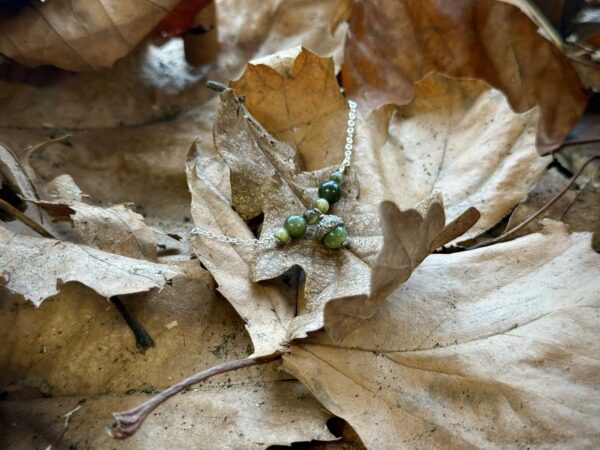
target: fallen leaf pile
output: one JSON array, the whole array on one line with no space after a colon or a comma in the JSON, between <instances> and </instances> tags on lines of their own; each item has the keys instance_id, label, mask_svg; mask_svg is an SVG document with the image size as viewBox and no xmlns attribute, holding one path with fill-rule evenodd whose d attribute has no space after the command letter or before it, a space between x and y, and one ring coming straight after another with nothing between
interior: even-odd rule
<instances>
[{"instance_id":1,"label":"fallen leaf pile","mask_svg":"<svg viewBox=\"0 0 600 450\"><path fill-rule=\"evenodd\" d=\"M29 2L0 13L0 215L0 448L285 448L378 449L401 448L593 448L600 439L599 352L600 306L599 200L596 144L565 147L562 143L584 113L588 97L557 24L576 16L523 1L273 0L262 2L185 0L120 2ZM349 98L358 101L351 164L345 171L341 199L330 210L344 221L350 243L331 251L310 233L284 246L230 244L206 235L265 241L292 215L312 208L320 185L344 158ZM183 379L209 370L221 373L196 385ZM568 178L586 163L586 171L567 189Z\"/></svg>"}]
</instances>

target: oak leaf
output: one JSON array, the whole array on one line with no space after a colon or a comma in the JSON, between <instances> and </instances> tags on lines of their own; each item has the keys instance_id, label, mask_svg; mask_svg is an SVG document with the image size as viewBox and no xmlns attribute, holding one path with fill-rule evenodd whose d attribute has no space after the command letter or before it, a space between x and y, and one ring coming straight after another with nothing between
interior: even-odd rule
<instances>
[{"instance_id":1,"label":"oak leaf","mask_svg":"<svg viewBox=\"0 0 600 450\"><path fill-rule=\"evenodd\" d=\"M598 360L589 356L599 354L600 257L590 249L590 233L567 234L561 224L551 223L545 235L535 234L475 251L431 256L417 268L408 281L387 297L372 319L365 321L340 343L334 343L323 332L291 346L291 354L284 356L284 367L311 389L324 406L350 423L368 448L409 448L420 446L432 448L489 448L521 446L582 448L593 446L599 435L597 375L600 369Z\"/></svg>"},{"instance_id":2,"label":"oak leaf","mask_svg":"<svg viewBox=\"0 0 600 450\"><path fill-rule=\"evenodd\" d=\"M418 1L396 0L366 0L354 3L350 21L349 37L346 42L344 66L342 70L343 84L350 96L355 96L364 107L371 109L390 103L406 104L413 96L413 85L433 70L456 77L481 79L504 92L515 110L521 113L539 105L540 113L536 148L543 155L557 148L585 109L586 101L577 74L565 56L554 45L539 34L536 25L516 7L498 0L440 2L433 0Z\"/></svg>"}]
</instances>

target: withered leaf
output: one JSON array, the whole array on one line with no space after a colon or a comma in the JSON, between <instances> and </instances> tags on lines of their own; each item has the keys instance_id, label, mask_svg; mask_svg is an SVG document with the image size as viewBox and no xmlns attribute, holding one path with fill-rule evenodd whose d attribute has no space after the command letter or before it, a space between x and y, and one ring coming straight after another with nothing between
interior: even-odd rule
<instances>
[{"instance_id":1,"label":"withered leaf","mask_svg":"<svg viewBox=\"0 0 600 450\"><path fill-rule=\"evenodd\" d=\"M590 233L567 234L561 224L551 223L546 235L536 234L476 251L431 256L412 274L411 278L386 299L372 319L365 321L338 345L322 333L292 346L283 366L306 384L325 407L351 424L368 448L385 449L394 441L396 448L489 448L521 446L579 448L593 446L600 432L598 420L598 360L591 356L599 353L600 257L590 249Z\"/></svg>"},{"instance_id":2,"label":"withered leaf","mask_svg":"<svg viewBox=\"0 0 600 450\"><path fill-rule=\"evenodd\" d=\"M537 143L538 152L545 154L558 147L585 108L586 102L577 74L566 57L554 45L539 34L536 25L524 14L512 5L496 0L441 2L434 0L415 1L395 0L368 0L354 3L350 24L349 38L346 42L344 66L342 70L344 87L366 107L370 109L389 103L406 104L413 96L413 84L425 77L431 70L457 77L481 79L504 92L515 110L522 112L539 105L540 112Z\"/></svg>"},{"instance_id":3,"label":"withered leaf","mask_svg":"<svg viewBox=\"0 0 600 450\"><path fill-rule=\"evenodd\" d=\"M79 242L109 253L117 254L128 257L153 261L157 261L156 240L155 233L144 223L143 216L134 212L125 205L115 205L108 207L101 207L82 202L83 194L70 176L65 175L55 178L46 189L54 192L54 201L33 201L42 208L56 221L71 222L76 239Z\"/></svg>"},{"instance_id":4,"label":"withered leaf","mask_svg":"<svg viewBox=\"0 0 600 450\"><path fill-rule=\"evenodd\" d=\"M38 198L38 193L28 173L21 163L17 155L6 145L0 142L0 196L7 201L20 209L25 210L27 205L23 202L23 198ZM8 215L0 208L0 218L5 221L14 220L14 218Z\"/></svg>"},{"instance_id":5,"label":"withered leaf","mask_svg":"<svg viewBox=\"0 0 600 450\"><path fill-rule=\"evenodd\" d=\"M81 285L70 284L53 299L46 301L38 309L15 296L9 297L0 292L0 336L6 344L0 348L0 382L5 396L0 406L0 432L3 444L11 448L22 446L30 433L36 434L36 447L50 445L59 448L84 445L95 448L140 449L196 446L207 447L204 443L217 442L228 448L261 448L274 444L288 445L295 441L315 439L328 440L333 438L324 425L329 415L300 383L277 370L277 364L243 370L216 378L185 393L153 415L136 435L125 441L114 441L105 432L111 413L148 399L148 394L167 387L176 379L234 358L242 358L247 354L250 341L243 328L243 323L229 305L215 294L212 277L195 262L181 266L178 275L163 290L121 298L155 340L156 345L142 353L136 350L130 331L114 308L108 306L103 298ZM64 415L72 411L66 427Z\"/></svg>"},{"instance_id":6,"label":"withered leaf","mask_svg":"<svg viewBox=\"0 0 600 450\"><path fill-rule=\"evenodd\" d=\"M125 257L105 252L86 246L49 239L15 234L0 226L0 269L3 277L6 281L5 286L11 291L20 294L38 306L47 298L56 294L64 284L71 282L79 282L89 287L104 297L148 291L153 288L159 288L179 273L178 269L169 266Z\"/></svg>"},{"instance_id":7,"label":"withered leaf","mask_svg":"<svg viewBox=\"0 0 600 450\"><path fill-rule=\"evenodd\" d=\"M46 4L35 4L22 8L17 14L7 14L0 18L0 53L18 61L25 66L34 67L47 64L73 71L88 71L111 67L116 60L128 54L180 0L135 0L123 4L109 0L94 0L73 4L72 0L55 0Z\"/></svg>"}]
</instances>

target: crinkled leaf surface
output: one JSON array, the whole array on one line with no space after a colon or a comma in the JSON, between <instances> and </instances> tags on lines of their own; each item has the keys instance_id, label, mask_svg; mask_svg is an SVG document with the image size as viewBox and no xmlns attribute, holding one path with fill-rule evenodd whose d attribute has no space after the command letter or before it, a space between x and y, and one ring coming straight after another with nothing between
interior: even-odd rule
<instances>
[{"instance_id":1,"label":"crinkled leaf surface","mask_svg":"<svg viewBox=\"0 0 600 450\"><path fill-rule=\"evenodd\" d=\"M5 14L0 20L0 53L29 67L48 64L72 71L96 70L109 67L118 59L128 54L180 0L136 0L125 2L110 0L94 0L82 2L74 2L70 0L55 0L47 3L37 3L26 6L14 14Z\"/></svg>"},{"instance_id":2,"label":"crinkled leaf surface","mask_svg":"<svg viewBox=\"0 0 600 450\"><path fill-rule=\"evenodd\" d=\"M66 448L75 447L131 449L184 447L209 448L219 447L259 449L272 444L288 445L295 441L333 438L324 425L329 415L301 384L279 371L276 364L246 369L213 379L173 399L150 417L136 435L125 441L110 439L104 428L110 424L111 412L142 402L153 392L163 389L182 377L234 358L243 358L249 351L250 341L238 316L224 300L215 296L213 279L194 262L180 266L180 273L163 290L121 298L154 338L155 345L143 353L136 349L132 334L117 312L101 297L81 285L70 284L54 298L45 302L37 309L17 296L10 296L0 289L0 336L5 344L0 350L1 384L5 397L0 404L0 432L4 446L16 449L20 446ZM66 427L64 415L78 407L70 417Z\"/></svg>"},{"instance_id":3,"label":"crinkled leaf surface","mask_svg":"<svg viewBox=\"0 0 600 450\"><path fill-rule=\"evenodd\" d=\"M10 291L20 294L38 306L47 298L56 294L63 285L69 282L78 282L87 286L106 298L117 295L148 291L153 288L161 288L171 279L179 273L178 269L169 266L130 258L101 251L91 247L50 239L15 234L0 226L0 270L6 286Z\"/></svg>"},{"instance_id":4,"label":"crinkled leaf surface","mask_svg":"<svg viewBox=\"0 0 600 450\"><path fill-rule=\"evenodd\" d=\"M347 420L356 430L367 447L372 449L387 448L392 441L396 448L448 448L549 447L586 448L594 445L600 435L598 386L600 369L596 356L599 351L600 256L590 249L590 233L567 234L561 225L553 223L546 235L536 234L476 251L431 256L414 272L409 280L389 296L373 318L365 322L339 344L334 343L323 333L292 346L290 355L285 356L285 368L301 380L329 410Z\"/></svg>"},{"instance_id":5,"label":"crinkled leaf surface","mask_svg":"<svg viewBox=\"0 0 600 450\"><path fill-rule=\"evenodd\" d=\"M539 34L536 25L516 7L498 0L461 0L450 2L434 0L415 1L405 0L367 0L354 3L350 21L349 38L346 42L343 76L343 83L350 96L356 96L362 104L370 109L389 103L407 103L413 97L413 85L433 70L456 77L481 79L504 92L515 110L524 112L538 105L540 109L537 148L543 154L557 148L584 110L586 98L580 86L577 74L565 56L554 45Z\"/></svg>"},{"instance_id":6,"label":"crinkled leaf surface","mask_svg":"<svg viewBox=\"0 0 600 450\"><path fill-rule=\"evenodd\" d=\"M104 251L133 258L156 261L157 257L155 233L144 223L143 216L134 212L125 205L116 205L108 207L101 207L82 202L83 194L70 176L64 175L56 178L45 189L53 191L52 201L33 201L39 206L45 210L55 221L70 222L76 238L79 242Z\"/></svg>"}]
</instances>

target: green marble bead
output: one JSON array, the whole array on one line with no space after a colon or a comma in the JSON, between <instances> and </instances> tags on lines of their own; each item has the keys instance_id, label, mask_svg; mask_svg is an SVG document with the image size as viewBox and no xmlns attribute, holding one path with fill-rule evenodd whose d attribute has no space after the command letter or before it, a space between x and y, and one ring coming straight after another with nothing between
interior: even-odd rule
<instances>
[{"instance_id":1,"label":"green marble bead","mask_svg":"<svg viewBox=\"0 0 600 450\"><path fill-rule=\"evenodd\" d=\"M329 203L326 199L322 198L318 198L320 199L317 199L314 206L318 209L324 214L328 212L329 208Z\"/></svg>"},{"instance_id":2,"label":"green marble bead","mask_svg":"<svg viewBox=\"0 0 600 450\"><path fill-rule=\"evenodd\" d=\"M330 174L329 179L333 181L334 181L340 185L342 185L342 184L344 180L344 176L342 172L340 171L334 171L334 172Z\"/></svg>"},{"instance_id":3,"label":"green marble bead","mask_svg":"<svg viewBox=\"0 0 600 450\"><path fill-rule=\"evenodd\" d=\"M303 237L307 230L307 222L301 215L295 214L291 215L285 220L284 225L285 230L286 230L291 238L298 238Z\"/></svg>"},{"instance_id":4,"label":"green marble bead","mask_svg":"<svg viewBox=\"0 0 600 450\"><path fill-rule=\"evenodd\" d=\"M277 244L283 245L288 243L290 240L290 236L288 232L287 232L285 228L281 227L282 228L278 228L274 233L274 236L276 240Z\"/></svg>"},{"instance_id":5,"label":"green marble bead","mask_svg":"<svg viewBox=\"0 0 600 450\"><path fill-rule=\"evenodd\" d=\"M330 249L338 249L343 246L347 239L347 234L344 226L340 225L335 228L326 234L323 238L323 242L326 247Z\"/></svg>"},{"instance_id":6,"label":"green marble bead","mask_svg":"<svg viewBox=\"0 0 600 450\"><path fill-rule=\"evenodd\" d=\"M305 211L303 215L304 218L308 224L309 225L313 225L318 222L319 218L320 217L322 213L319 209L315 208L313 208Z\"/></svg>"},{"instance_id":7,"label":"green marble bead","mask_svg":"<svg viewBox=\"0 0 600 450\"><path fill-rule=\"evenodd\" d=\"M328 200L329 204L333 204L338 201L341 197L341 192L340 185L336 182L332 180L328 180L321 183L318 191L319 197Z\"/></svg>"}]
</instances>

